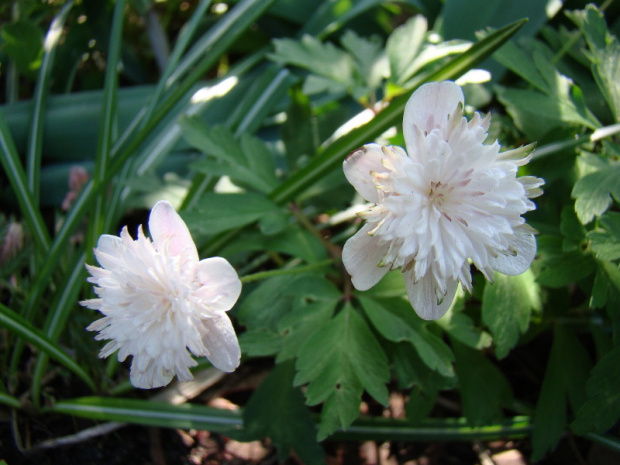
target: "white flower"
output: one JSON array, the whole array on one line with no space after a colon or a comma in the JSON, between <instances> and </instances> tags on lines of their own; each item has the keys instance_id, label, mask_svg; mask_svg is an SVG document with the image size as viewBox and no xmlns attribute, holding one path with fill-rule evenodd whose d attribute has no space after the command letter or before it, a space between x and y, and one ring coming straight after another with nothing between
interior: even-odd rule
<instances>
[{"instance_id":1,"label":"white flower","mask_svg":"<svg viewBox=\"0 0 620 465\"><path fill-rule=\"evenodd\" d=\"M96 340L111 340L102 349L99 356L103 358L118 350L118 358L121 362L129 355L133 356L130 373L131 382L137 388L152 388L167 385L175 374L181 382L193 379L189 368L197 364L190 354L207 357L215 367L227 372L234 371L240 360L240 349L234 329L226 312L231 309L240 295L241 283L235 270L225 259L218 257L199 260L197 250L185 223L167 201L160 201L152 209L149 220L149 228L152 241L139 228L137 240L133 240L125 227L119 236L101 235L94 253L102 268L86 265L92 277L88 278L99 297L81 302L86 307L100 311L105 316L86 327L92 331L99 331Z\"/></svg>"},{"instance_id":2,"label":"white flower","mask_svg":"<svg viewBox=\"0 0 620 465\"><path fill-rule=\"evenodd\" d=\"M346 178L366 200L375 204L359 215L367 222L343 247L343 261L357 290L366 290L375 285L389 270L401 268L405 281L409 299L415 311L424 319L439 319L449 308L459 283L470 292L472 287L470 261L491 281L494 271L510 275L520 274L527 270L536 253L535 231L526 224L522 215L536 206L528 199L540 195L543 180L529 176L516 178L518 167L529 161L530 146L500 153L499 143L484 144L490 122L490 116L482 118L477 112L470 122L463 115L463 93L456 83L447 82L423 84L412 96L405 107L403 129L408 154L400 147L369 144L354 152L345 160L343 168Z\"/></svg>"}]
</instances>

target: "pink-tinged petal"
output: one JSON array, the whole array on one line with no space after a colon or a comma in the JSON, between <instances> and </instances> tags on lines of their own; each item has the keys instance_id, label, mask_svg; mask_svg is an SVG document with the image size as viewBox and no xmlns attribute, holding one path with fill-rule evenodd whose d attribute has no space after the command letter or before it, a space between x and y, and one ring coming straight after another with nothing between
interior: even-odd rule
<instances>
[{"instance_id":1,"label":"pink-tinged petal","mask_svg":"<svg viewBox=\"0 0 620 465\"><path fill-rule=\"evenodd\" d=\"M418 282L414 282L414 276L413 269L403 273L407 290L408 297L415 311L422 319L429 320L435 320L441 318L448 310L454 299L458 284L456 280L449 278L445 279L446 293L440 301L438 301L435 281L430 273L426 275Z\"/></svg>"},{"instance_id":2,"label":"pink-tinged petal","mask_svg":"<svg viewBox=\"0 0 620 465\"><path fill-rule=\"evenodd\" d=\"M497 271L505 275L516 276L526 271L530 266L536 254L537 249L535 237L531 234L525 234L515 231L515 237L508 254L500 254L496 257L491 257L489 261L492 268Z\"/></svg>"},{"instance_id":3,"label":"pink-tinged petal","mask_svg":"<svg viewBox=\"0 0 620 465\"><path fill-rule=\"evenodd\" d=\"M382 163L383 152L381 146L377 144L367 144L350 154L343 163L344 174L347 179L365 200L374 203L379 203L379 198L378 193L374 183L372 172L380 173L387 171Z\"/></svg>"},{"instance_id":4,"label":"pink-tinged petal","mask_svg":"<svg viewBox=\"0 0 620 465\"><path fill-rule=\"evenodd\" d=\"M379 266L382 260L385 256L388 250L388 244L380 244L376 237L369 236L368 232L373 229L373 225L367 224L345 243L342 255L342 259L345 267L351 276L353 285L356 289L364 291L374 286L389 270L389 266Z\"/></svg>"},{"instance_id":5,"label":"pink-tinged petal","mask_svg":"<svg viewBox=\"0 0 620 465\"><path fill-rule=\"evenodd\" d=\"M158 201L151 211L149 219L149 230L156 248L160 249L163 245L167 244L169 254L172 256L183 256L188 259L198 261L198 253L190 233L186 225L179 215L168 201Z\"/></svg>"},{"instance_id":6,"label":"pink-tinged petal","mask_svg":"<svg viewBox=\"0 0 620 465\"><path fill-rule=\"evenodd\" d=\"M220 311L227 311L231 309L237 300L241 292L242 285L235 270L228 261L220 257L213 257L200 261L197 270L197 277L202 286L195 293L211 310Z\"/></svg>"},{"instance_id":7,"label":"pink-tinged petal","mask_svg":"<svg viewBox=\"0 0 620 465\"><path fill-rule=\"evenodd\" d=\"M241 353L237 337L231 322L229 318L225 313L220 316L203 320L203 324L204 334L202 339L205 346L208 351L207 357L215 367L225 372L232 372L239 366Z\"/></svg>"},{"instance_id":8,"label":"pink-tinged petal","mask_svg":"<svg viewBox=\"0 0 620 465\"><path fill-rule=\"evenodd\" d=\"M403 123L403 131L407 147L410 152L412 147L415 147L415 136L414 126L416 126L424 133L430 133L433 129L447 127L449 116L455 113L459 104L464 102L464 97L460 86L451 81L425 83L413 93L405 107Z\"/></svg>"}]
</instances>

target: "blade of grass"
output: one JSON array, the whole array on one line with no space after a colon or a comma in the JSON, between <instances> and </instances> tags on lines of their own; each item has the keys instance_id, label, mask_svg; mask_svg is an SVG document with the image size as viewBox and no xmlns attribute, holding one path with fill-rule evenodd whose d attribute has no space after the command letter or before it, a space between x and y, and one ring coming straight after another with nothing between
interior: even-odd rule
<instances>
[{"instance_id":1,"label":"blade of grass","mask_svg":"<svg viewBox=\"0 0 620 465\"><path fill-rule=\"evenodd\" d=\"M0 393L0 404L6 405L10 407L18 409L21 408L21 402L16 398L8 394L4 393Z\"/></svg>"},{"instance_id":2,"label":"blade of grass","mask_svg":"<svg viewBox=\"0 0 620 465\"><path fill-rule=\"evenodd\" d=\"M400 120L409 97L409 93L395 97L388 107L383 110L368 123L353 130L324 149L304 167L274 189L270 196L273 201L281 204L292 200L336 168L341 164L344 158L349 152L362 145L370 142ZM438 69L419 77L412 82L410 91L416 88L425 82L436 81L456 78L489 56L523 26L527 20L520 20L498 30L476 43L464 53L452 59Z\"/></svg>"},{"instance_id":3,"label":"blade of grass","mask_svg":"<svg viewBox=\"0 0 620 465\"><path fill-rule=\"evenodd\" d=\"M72 400L60 401L45 411L49 412L60 413L91 419L173 428L206 430L216 432L225 432L240 428L242 424L242 419L239 411L218 409L194 404L187 404L174 405L166 403L135 399L96 397L85 397Z\"/></svg>"},{"instance_id":4,"label":"blade of grass","mask_svg":"<svg viewBox=\"0 0 620 465\"><path fill-rule=\"evenodd\" d=\"M95 390L95 385L89 375L85 372L81 366L77 363L63 350L29 322L7 307L0 303L0 324L11 332L22 338L57 361L66 368L71 371L86 383L91 389Z\"/></svg>"},{"instance_id":5,"label":"blade of grass","mask_svg":"<svg viewBox=\"0 0 620 465\"><path fill-rule=\"evenodd\" d=\"M2 111L0 109L0 150L2 154L0 161L19 204L25 221L33 234L36 245L40 255L45 255L50 248L50 237L45 225L44 221L28 188L27 178L20 161L14 142L4 118Z\"/></svg>"},{"instance_id":6,"label":"blade of grass","mask_svg":"<svg viewBox=\"0 0 620 465\"><path fill-rule=\"evenodd\" d=\"M106 71L102 107L102 117L97 150L92 177L94 183L101 184L105 178L110 161L113 139L116 133L118 121L117 109L118 89L118 69L122 39L122 30L126 0L117 0L115 4L106 66ZM98 237L103 231L105 221L103 207L106 200L105 192L95 198L90 218L88 231L85 243L88 252L86 258L89 262L93 255L92 249L95 245Z\"/></svg>"},{"instance_id":7,"label":"blade of grass","mask_svg":"<svg viewBox=\"0 0 620 465\"><path fill-rule=\"evenodd\" d=\"M211 0L204 0L199 3L190 19L182 29L164 70L159 80L156 88L151 97L151 99L144 115L145 120L149 119L156 105L165 89L166 89L175 82L168 79L176 68L191 39L194 35L202 19L211 3Z\"/></svg>"},{"instance_id":8,"label":"blade of grass","mask_svg":"<svg viewBox=\"0 0 620 465\"><path fill-rule=\"evenodd\" d=\"M40 191L40 174L44 133L44 121L52 69L57 46L60 40L65 21L70 10L73 5L73 0L64 5L53 20L44 41L44 52L34 93L34 102L26 159L28 187L31 193L35 206L39 207Z\"/></svg>"},{"instance_id":9,"label":"blade of grass","mask_svg":"<svg viewBox=\"0 0 620 465\"><path fill-rule=\"evenodd\" d=\"M57 342L62 332L71 313L75 308L75 303L78 297L79 291L84 281L83 278L85 271L83 264L85 261L85 253L79 254L68 269L73 271L67 274L66 279L60 283L59 290L52 303L48 314L44 328L44 333L53 343ZM31 397L34 404L38 409L40 400L40 390L42 386L42 379L46 371L48 359L48 355L43 352L38 354L33 373L31 385L31 389L32 393Z\"/></svg>"}]
</instances>

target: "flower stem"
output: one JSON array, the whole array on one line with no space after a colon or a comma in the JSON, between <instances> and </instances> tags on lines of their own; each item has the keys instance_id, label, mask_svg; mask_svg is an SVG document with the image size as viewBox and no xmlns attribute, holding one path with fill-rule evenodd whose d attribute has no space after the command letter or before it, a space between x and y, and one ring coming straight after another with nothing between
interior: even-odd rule
<instances>
[{"instance_id":1,"label":"flower stem","mask_svg":"<svg viewBox=\"0 0 620 465\"><path fill-rule=\"evenodd\" d=\"M310 264L306 266L288 269L280 269L261 272L256 273L244 276L240 278L241 282L245 284L246 283L268 278L276 276L301 273L318 269L332 264L334 260L330 259L325 260Z\"/></svg>"}]
</instances>

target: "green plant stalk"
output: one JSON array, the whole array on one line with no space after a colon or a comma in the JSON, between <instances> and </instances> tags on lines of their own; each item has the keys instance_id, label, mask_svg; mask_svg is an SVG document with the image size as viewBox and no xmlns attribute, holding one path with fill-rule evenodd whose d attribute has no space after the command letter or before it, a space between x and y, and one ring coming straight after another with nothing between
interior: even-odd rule
<instances>
[{"instance_id":1,"label":"green plant stalk","mask_svg":"<svg viewBox=\"0 0 620 465\"><path fill-rule=\"evenodd\" d=\"M16 398L8 394L4 393L0 393L0 404L9 406L10 407L18 409L21 408L21 404L19 400Z\"/></svg>"},{"instance_id":2,"label":"green plant stalk","mask_svg":"<svg viewBox=\"0 0 620 465\"><path fill-rule=\"evenodd\" d=\"M322 261L310 264L305 266L292 268L282 268L275 270L260 272L244 276L239 279L243 284L247 283L278 276L292 274L304 273L308 271L311 271L325 267L333 264L333 259L328 259Z\"/></svg>"},{"instance_id":3,"label":"green plant stalk","mask_svg":"<svg viewBox=\"0 0 620 465\"><path fill-rule=\"evenodd\" d=\"M290 202L332 171L340 166L346 154L365 143L369 143L400 120L410 95L406 93L397 97L369 123L355 129L337 140L320 152L304 167L274 189L270 196L271 200L279 204ZM439 81L456 78L489 56L521 28L527 20L520 20L496 31L476 43L464 53L454 58L438 69L420 76L412 82L409 90L413 90L425 82L434 81Z\"/></svg>"},{"instance_id":4,"label":"green plant stalk","mask_svg":"<svg viewBox=\"0 0 620 465\"><path fill-rule=\"evenodd\" d=\"M73 0L66 2L52 22L44 42L44 53L34 93L34 103L26 157L28 187L31 193L34 204L38 209L40 197L40 176L44 130L45 113L53 64L56 51L67 16L73 4Z\"/></svg>"},{"instance_id":5,"label":"green plant stalk","mask_svg":"<svg viewBox=\"0 0 620 465\"><path fill-rule=\"evenodd\" d=\"M148 121L156 105L164 91L177 81L168 79L176 68L191 39L195 33L197 28L211 3L211 0L202 0L199 4L186 25L182 29L164 70L155 90L152 95L144 116L144 121Z\"/></svg>"},{"instance_id":6,"label":"green plant stalk","mask_svg":"<svg viewBox=\"0 0 620 465\"><path fill-rule=\"evenodd\" d=\"M95 384L87 373L76 362L51 340L29 322L5 306L0 303L0 325L6 328L11 332L24 339L56 360L66 368L70 370L86 383L91 389L95 390Z\"/></svg>"},{"instance_id":7,"label":"green plant stalk","mask_svg":"<svg viewBox=\"0 0 620 465\"><path fill-rule=\"evenodd\" d=\"M173 405L142 400L96 397L86 397L70 400L60 401L46 411L105 421L115 421L154 426L166 427L206 429L211 431L240 433L243 429L243 410L220 410L194 404ZM356 420L348 429L335 432L330 439L362 441L366 440L435 441L458 441L489 440L524 437L531 433L532 425L530 418L525 415L508 419L502 423L480 427L470 427L464 418L434 419L425 420L416 426L402 420L378 418Z\"/></svg>"},{"instance_id":8,"label":"green plant stalk","mask_svg":"<svg viewBox=\"0 0 620 465\"><path fill-rule=\"evenodd\" d=\"M109 165L113 140L118 124L117 104L118 96L118 69L122 39L122 30L126 0L117 0L115 4L109 43L102 108L102 119L95 162L92 174L94 183L101 184L105 178L107 169ZM86 260L90 261L93 255L92 248L103 231L105 222L103 208L106 201L105 194L97 196L94 202L85 243L87 250Z\"/></svg>"},{"instance_id":9,"label":"green plant stalk","mask_svg":"<svg viewBox=\"0 0 620 465\"><path fill-rule=\"evenodd\" d=\"M611 136L620 133L620 123L615 124L599 128L590 134L581 136L580 137L567 139L550 143L535 149L532 155L532 160L538 160L557 153L577 147L590 142L595 142Z\"/></svg>"},{"instance_id":10,"label":"green plant stalk","mask_svg":"<svg viewBox=\"0 0 620 465\"><path fill-rule=\"evenodd\" d=\"M41 257L46 254L50 248L51 240L43 219L35 201L29 190L26 175L22 167L19 156L2 111L0 109L0 149L2 153L0 157L0 162L8 178L13 191L16 196L25 221L33 235L36 246Z\"/></svg>"},{"instance_id":11,"label":"green plant stalk","mask_svg":"<svg viewBox=\"0 0 620 465\"><path fill-rule=\"evenodd\" d=\"M75 259L70 267L71 273L67 274L66 281L60 283L59 290L52 303L46 321L44 328L45 335L53 342L57 342L65 327L67 321L71 313L75 309L75 304L85 272L83 265L85 261L85 252L76 256ZM33 373L31 385L32 401L36 408L40 408L40 391L43 377L46 371L48 364L48 357L46 353L42 352L38 354Z\"/></svg>"}]
</instances>

